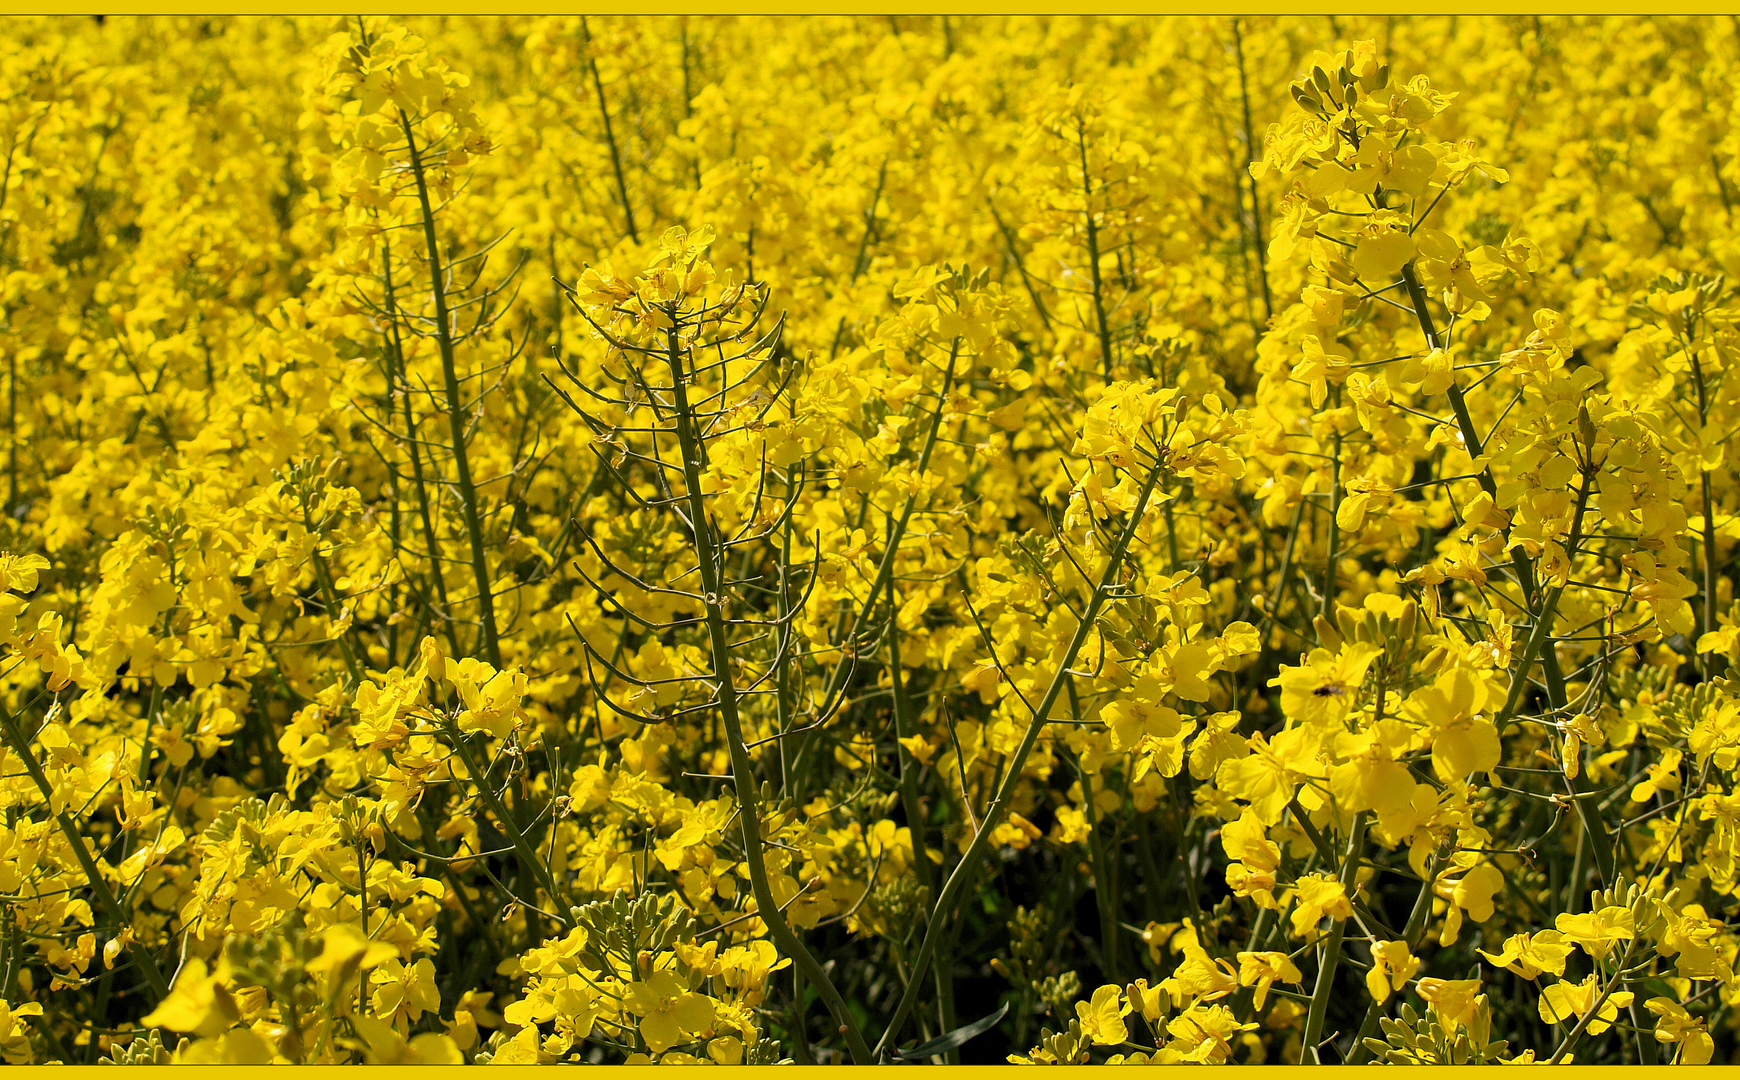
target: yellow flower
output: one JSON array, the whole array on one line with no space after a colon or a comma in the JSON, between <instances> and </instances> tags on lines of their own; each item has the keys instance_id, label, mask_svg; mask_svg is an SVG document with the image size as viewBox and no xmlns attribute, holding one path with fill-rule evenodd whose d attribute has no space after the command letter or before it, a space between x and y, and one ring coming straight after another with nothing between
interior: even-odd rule
<instances>
[{"instance_id":1,"label":"yellow flower","mask_svg":"<svg viewBox=\"0 0 1740 1080\"><path fill-rule=\"evenodd\" d=\"M1183 1060L1198 1063L1222 1063L1230 1058L1232 1051L1231 1039L1239 1033L1256 1029L1255 1023L1240 1023L1233 1011L1221 1005L1194 1005L1167 1024L1166 1031L1171 1036L1166 1048L1182 1055Z\"/></svg>"},{"instance_id":2,"label":"yellow flower","mask_svg":"<svg viewBox=\"0 0 1740 1080\"><path fill-rule=\"evenodd\" d=\"M15 1006L0 998L0 1056L7 1064L26 1064L32 1060L32 1051L23 1022L23 1018L43 1016L42 1004L35 1002L26 1002Z\"/></svg>"},{"instance_id":3,"label":"yellow flower","mask_svg":"<svg viewBox=\"0 0 1740 1080\"><path fill-rule=\"evenodd\" d=\"M1163 986L1180 988L1192 998L1204 1001L1216 1000L1231 994L1240 984L1235 968L1225 959L1211 958L1201 944L1193 920L1185 919L1182 932L1174 939L1185 958L1175 969L1172 977L1164 982Z\"/></svg>"},{"instance_id":4,"label":"yellow flower","mask_svg":"<svg viewBox=\"0 0 1740 1080\"><path fill-rule=\"evenodd\" d=\"M1238 953L1239 969L1238 981L1241 986L1256 986L1253 1007L1259 1011L1264 1007L1270 987L1277 981L1296 984L1302 981L1303 974L1287 955L1279 952L1242 952Z\"/></svg>"},{"instance_id":5,"label":"yellow flower","mask_svg":"<svg viewBox=\"0 0 1740 1080\"><path fill-rule=\"evenodd\" d=\"M1491 863L1483 863L1470 870L1460 879L1452 883L1447 881L1442 884L1451 885L1451 896L1457 906L1467 911L1475 923L1484 922L1492 917L1494 910L1493 895L1504 887L1503 874Z\"/></svg>"},{"instance_id":6,"label":"yellow flower","mask_svg":"<svg viewBox=\"0 0 1740 1080\"><path fill-rule=\"evenodd\" d=\"M1531 933L1526 932L1513 935L1507 939L1497 955L1478 950L1492 965L1505 968L1527 979L1533 980L1544 972L1559 976L1564 974L1566 961L1575 946L1565 943L1565 936L1556 930L1544 930Z\"/></svg>"},{"instance_id":7,"label":"yellow flower","mask_svg":"<svg viewBox=\"0 0 1740 1080\"><path fill-rule=\"evenodd\" d=\"M1646 777L1633 787L1630 794L1631 802L1642 803L1655 797L1658 792L1677 792L1681 786L1679 770L1683 754L1678 749L1670 747L1663 750L1660 759L1646 764Z\"/></svg>"},{"instance_id":8,"label":"yellow flower","mask_svg":"<svg viewBox=\"0 0 1740 1080\"><path fill-rule=\"evenodd\" d=\"M1421 967L1421 960L1413 955L1405 941L1381 941L1372 947L1372 968L1366 973L1365 983L1375 1003L1382 1005L1394 991L1399 991Z\"/></svg>"},{"instance_id":9,"label":"yellow flower","mask_svg":"<svg viewBox=\"0 0 1740 1080\"><path fill-rule=\"evenodd\" d=\"M714 1024L713 1004L705 997L689 991L671 971L658 971L645 980L631 983L623 999L624 1007L640 1019L639 1030L651 1053L660 1054L674 1045L695 1041Z\"/></svg>"},{"instance_id":10,"label":"yellow flower","mask_svg":"<svg viewBox=\"0 0 1740 1080\"><path fill-rule=\"evenodd\" d=\"M1313 408L1321 408L1327 398L1329 382L1341 385L1346 379L1351 365L1345 347L1332 343L1326 347L1315 335L1306 335L1302 341L1303 359L1294 367L1293 378L1307 384Z\"/></svg>"},{"instance_id":11,"label":"yellow flower","mask_svg":"<svg viewBox=\"0 0 1740 1080\"><path fill-rule=\"evenodd\" d=\"M1479 993L1483 985L1480 980L1449 980L1432 977L1420 979L1416 985L1418 995L1431 1005L1434 1011L1452 1033L1472 1023L1477 1010L1484 1006L1485 998Z\"/></svg>"},{"instance_id":12,"label":"yellow flower","mask_svg":"<svg viewBox=\"0 0 1740 1080\"><path fill-rule=\"evenodd\" d=\"M1564 938L1581 948L1595 960L1604 960L1612 948L1620 942L1634 938L1634 917L1629 909L1610 905L1597 911L1577 914L1561 913L1556 916L1555 925Z\"/></svg>"},{"instance_id":13,"label":"yellow flower","mask_svg":"<svg viewBox=\"0 0 1740 1080\"><path fill-rule=\"evenodd\" d=\"M359 1037L365 1062L372 1065L462 1065L465 1060L457 1044L448 1035L436 1033L421 1033L408 1039L388 1023L371 1016L355 1016L351 1021Z\"/></svg>"},{"instance_id":14,"label":"yellow flower","mask_svg":"<svg viewBox=\"0 0 1740 1080\"><path fill-rule=\"evenodd\" d=\"M396 1026L407 1022L414 1023L424 1012L438 1012L440 1005L435 969L431 960L425 956L408 965L397 959L388 959L373 969L369 981L375 986L370 999L376 1015L387 1019Z\"/></svg>"},{"instance_id":15,"label":"yellow flower","mask_svg":"<svg viewBox=\"0 0 1740 1080\"><path fill-rule=\"evenodd\" d=\"M203 960L190 958L176 978L169 995L152 1011L142 1018L141 1023L147 1027L163 1027L173 1031L190 1033L209 1038L219 1035L241 1019L241 1012L236 1000L225 987L221 976L210 971Z\"/></svg>"},{"instance_id":16,"label":"yellow flower","mask_svg":"<svg viewBox=\"0 0 1740 1080\"><path fill-rule=\"evenodd\" d=\"M1311 724L1332 725L1340 723L1357 703L1360 688L1373 661L1383 653L1381 649L1365 643L1349 643L1336 653L1323 648L1313 649L1302 666L1283 666L1279 676L1270 683L1281 688L1281 706L1289 717Z\"/></svg>"},{"instance_id":17,"label":"yellow flower","mask_svg":"<svg viewBox=\"0 0 1740 1080\"><path fill-rule=\"evenodd\" d=\"M1262 823L1248 810L1237 819L1224 825L1221 830L1222 846L1231 862L1226 871L1227 885L1239 896L1251 896L1259 906L1273 909L1277 903L1273 894L1281 851L1279 846L1265 838Z\"/></svg>"},{"instance_id":18,"label":"yellow flower","mask_svg":"<svg viewBox=\"0 0 1740 1080\"><path fill-rule=\"evenodd\" d=\"M1321 874L1312 874L1300 878L1296 884L1295 907L1291 915L1294 936L1303 936L1318 925L1326 917L1342 920L1350 917L1354 914L1345 889L1341 882Z\"/></svg>"},{"instance_id":19,"label":"yellow flower","mask_svg":"<svg viewBox=\"0 0 1740 1080\"><path fill-rule=\"evenodd\" d=\"M1586 1026L1588 1033L1597 1035L1608 1029L1617 1019L1619 1009L1630 1005L1635 995L1627 990L1608 993L1597 1011L1596 1003L1604 987L1598 984L1598 976L1592 974L1580 983L1557 982L1545 988L1538 1003L1538 1011L1543 1021L1552 1024L1575 1024L1593 1009L1596 1013Z\"/></svg>"},{"instance_id":20,"label":"yellow flower","mask_svg":"<svg viewBox=\"0 0 1740 1080\"><path fill-rule=\"evenodd\" d=\"M1657 996L1645 1001L1645 1008L1658 1017L1654 1031L1654 1038L1660 1043L1680 1046L1674 1064L1703 1065L1710 1063L1714 1050L1714 1042L1702 1019L1693 1017L1680 1005L1669 998Z\"/></svg>"},{"instance_id":21,"label":"yellow flower","mask_svg":"<svg viewBox=\"0 0 1740 1080\"><path fill-rule=\"evenodd\" d=\"M1124 1019L1131 1011L1130 1005L1123 1000L1120 988L1114 985L1106 985L1096 989L1089 1002L1077 1002L1074 1007L1082 1028L1092 1039L1095 1045L1108 1046L1121 1045L1129 1036Z\"/></svg>"},{"instance_id":22,"label":"yellow flower","mask_svg":"<svg viewBox=\"0 0 1740 1080\"><path fill-rule=\"evenodd\" d=\"M1433 770L1446 783L1463 781L1472 773L1488 771L1502 759L1502 752L1498 732L1492 721L1480 715L1487 705L1489 692L1485 679L1467 668L1458 666L1436 678L1432 685L1411 694L1405 711L1412 718L1430 727Z\"/></svg>"},{"instance_id":23,"label":"yellow flower","mask_svg":"<svg viewBox=\"0 0 1740 1080\"><path fill-rule=\"evenodd\" d=\"M1409 233L1407 220L1393 213L1381 213L1372 217L1360 232L1356 247L1350 261L1355 272L1373 289L1385 287L1414 256L1416 248L1414 237Z\"/></svg>"}]
</instances>

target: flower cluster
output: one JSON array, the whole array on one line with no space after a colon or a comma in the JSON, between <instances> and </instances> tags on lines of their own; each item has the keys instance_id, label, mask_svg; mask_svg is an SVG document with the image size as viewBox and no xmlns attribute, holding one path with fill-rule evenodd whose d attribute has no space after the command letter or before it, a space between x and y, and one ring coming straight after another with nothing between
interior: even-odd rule
<instances>
[{"instance_id":1,"label":"flower cluster","mask_svg":"<svg viewBox=\"0 0 1740 1080\"><path fill-rule=\"evenodd\" d=\"M9 1063L1554 1062L1663 1064L1735 1060L1740 864L1740 488L1726 447L1740 426L1740 307L1727 279L1740 264L1740 48L1704 18L539 18L13 19L0 64L0 1058Z\"/></svg>"}]
</instances>

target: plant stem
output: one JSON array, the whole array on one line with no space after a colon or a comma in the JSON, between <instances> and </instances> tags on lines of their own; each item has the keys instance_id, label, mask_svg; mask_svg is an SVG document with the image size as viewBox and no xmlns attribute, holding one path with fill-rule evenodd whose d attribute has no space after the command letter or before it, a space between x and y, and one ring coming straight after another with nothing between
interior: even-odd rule
<instances>
[{"instance_id":1,"label":"plant stem","mask_svg":"<svg viewBox=\"0 0 1740 1080\"><path fill-rule=\"evenodd\" d=\"M441 357L456 476L471 552L471 562L477 586L483 658L499 669L501 661L493 603L493 588L488 570L477 495L469 466L464 413L454 354L454 347L433 208L429 196L425 171L408 114L400 112L400 122L405 135L419 199L435 314L436 337Z\"/></svg>"},{"instance_id":2,"label":"plant stem","mask_svg":"<svg viewBox=\"0 0 1740 1080\"><path fill-rule=\"evenodd\" d=\"M933 874L925 840L925 820L918 789L919 769L905 743L897 740L902 803L909 827L916 875L921 887L934 894ZM898 610L893 582L891 578L888 585L890 611L889 640L890 666L896 727L899 740L912 739L916 733L916 723L906 688L899 644L900 633L897 621Z\"/></svg>"},{"instance_id":3,"label":"plant stem","mask_svg":"<svg viewBox=\"0 0 1740 1080\"><path fill-rule=\"evenodd\" d=\"M452 623L440 545L432 520L430 500L417 439L418 425L414 419L407 364L404 351L393 279L390 247L383 243L382 255L385 306L390 316L391 345L389 349L389 418L391 398L397 386L402 398L406 445L417 495L420 522L428 551L430 567L441 610L429 612L432 623L438 620L452 649L458 654L459 643Z\"/></svg>"},{"instance_id":4,"label":"plant stem","mask_svg":"<svg viewBox=\"0 0 1740 1080\"><path fill-rule=\"evenodd\" d=\"M556 918L566 927L573 923L548 867L543 863L488 779L487 770L480 768L465 736L450 720L446 728L449 740L489 811L494 817L514 848L521 866L549 896Z\"/></svg>"},{"instance_id":5,"label":"plant stem","mask_svg":"<svg viewBox=\"0 0 1740 1080\"><path fill-rule=\"evenodd\" d=\"M1093 775L1082 769L1078 758L1075 763L1082 790L1083 808L1088 828L1088 846L1100 924L1100 947L1102 971L1107 982L1116 983L1120 982L1120 966L1118 962L1119 927L1114 896L1115 887L1114 872L1110 865L1099 825L1093 790ZM1071 719L1079 725L1082 721L1080 703L1073 676L1065 676Z\"/></svg>"},{"instance_id":6,"label":"plant stem","mask_svg":"<svg viewBox=\"0 0 1740 1080\"><path fill-rule=\"evenodd\" d=\"M989 844L991 834L1001 822L1019 784L1024 766L1047 721L1048 715L1070 677L1069 670L1091 631L1100 608L1117 576L1161 473L1157 468L1149 474L1079 624L1060 661L1059 668L1034 712L1025 734L1006 765L1004 775L991 804L986 809L967 851L950 875L928 921L916 962L918 968L927 963L956 899L972 875ZM878 1043L876 1051L877 1060L884 1060L917 996L918 980L914 980L906 989Z\"/></svg>"},{"instance_id":7,"label":"plant stem","mask_svg":"<svg viewBox=\"0 0 1740 1080\"><path fill-rule=\"evenodd\" d=\"M1320 615L1327 620L1333 615L1337 589L1337 562L1340 539L1339 510L1343 499L1342 466L1342 450L1343 438L1338 426L1334 438L1334 456L1332 467L1328 530L1328 540L1320 609ZM1340 405L1340 388L1336 387L1336 406Z\"/></svg>"},{"instance_id":8,"label":"plant stem","mask_svg":"<svg viewBox=\"0 0 1740 1080\"><path fill-rule=\"evenodd\" d=\"M701 479L702 447L689 402L687 386L690 376L684 365L685 351L679 335L678 311L670 310L671 325L666 332L666 359L671 370L677 427L691 528L702 586L718 706L731 759L747 865L758 914L781 953L791 957L817 989L839 1027L856 1062L865 1065L871 1060L869 1051L845 1003L827 973L787 923L772 892L765 865L760 828L760 802L739 714L724 612L725 596L721 579L721 556L712 539Z\"/></svg>"},{"instance_id":9,"label":"plant stem","mask_svg":"<svg viewBox=\"0 0 1740 1080\"><path fill-rule=\"evenodd\" d=\"M1077 137L1082 172L1086 242L1090 265L1094 308L1105 379L1109 382L1112 376L1113 359L1110 332L1104 306L1098 231L1092 200L1092 181L1089 168L1085 122L1078 122Z\"/></svg>"},{"instance_id":10,"label":"plant stem","mask_svg":"<svg viewBox=\"0 0 1740 1080\"><path fill-rule=\"evenodd\" d=\"M8 349L9 374L8 381L8 468L9 484L7 501L3 511L7 516L16 513L18 504L18 464L17 395L18 362L16 350Z\"/></svg>"},{"instance_id":11,"label":"plant stem","mask_svg":"<svg viewBox=\"0 0 1740 1080\"><path fill-rule=\"evenodd\" d=\"M587 53L587 62L595 91L619 196L624 213L626 231L631 241L638 244L638 235L626 183L619 147L615 138L609 110L597 63L591 48L591 36L583 15L581 21L582 33ZM687 57L685 38L685 62ZM687 71L685 64L685 83Z\"/></svg>"},{"instance_id":12,"label":"plant stem","mask_svg":"<svg viewBox=\"0 0 1740 1080\"><path fill-rule=\"evenodd\" d=\"M1246 168L1239 180L1240 184L1248 182L1250 187L1253 239L1264 310L1266 319L1273 317L1273 305L1266 265L1266 244L1264 240L1260 198L1256 180ZM1233 18L1232 26L1241 95L1244 142L1248 161L1254 160L1255 142L1246 69L1242 45L1242 33L1238 18Z\"/></svg>"},{"instance_id":13,"label":"plant stem","mask_svg":"<svg viewBox=\"0 0 1740 1080\"><path fill-rule=\"evenodd\" d=\"M1558 1065L1575 1045L1591 1022L1596 1019L1601 1010L1621 982L1618 972L1623 971L1629 963L1636 940L1627 941L1626 948L1617 961L1615 977L1608 979L1592 1006L1585 1012L1548 1061L1549 1065Z\"/></svg>"},{"instance_id":14,"label":"plant stem","mask_svg":"<svg viewBox=\"0 0 1740 1080\"><path fill-rule=\"evenodd\" d=\"M1712 495L1711 475L1708 470L1700 469L1700 486L1703 516L1702 542L1702 603L1700 632L1708 633L1716 630L1716 538L1714 519L1716 510ZM1695 346L1688 342L1685 352L1689 360L1697 395L1700 447L1708 422L1708 389ZM1702 653L1699 658L1701 672L1706 678L1713 674L1718 660L1718 653Z\"/></svg>"},{"instance_id":15,"label":"plant stem","mask_svg":"<svg viewBox=\"0 0 1740 1080\"><path fill-rule=\"evenodd\" d=\"M99 905L115 923L118 932L131 925L131 913L123 910L102 874L76 825L66 811L53 813L57 823L85 874ZM48 806L52 809L55 789L31 751L29 743L16 718L4 705L0 703L0 726L6 742L17 756ZM150 953L141 942L132 950L142 975L160 1002L167 995L169 988Z\"/></svg>"},{"instance_id":16,"label":"plant stem","mask_svg":"<svg viewBox=\"0 0 1740 1080\"><path fill-rule=\"evenodd\" d=\"M900 544L906 533L919 496L916 491L908 497L894 526L890 531L887 545L863 604L847 626L843 612L841 625L845 626L842 653L824 688L816 715L825 718L830 714L856 666L852 646L891 579ZM917 475L922 476L928 471L929 463L939 438L944 408L953 385L961 341L957 337L951 345L950 356L934 415L915 469ZM799 763L807 761L818 732L811 730L804 735L794 757ZM801 801L806 776L798 769L797 787L788 793Z\"/></svg>"},{"instance_id":17,"label":"plant stem","mask_svg":"<svg viewBox=\"0 0 1740 1080\"><path fill-rule=\"evenodd\" d=\"M915 874L927 897L935 897L934 869L931 865L925 838L925 818L918 787L920 769L904 742L897 741L901 798L910 833ZM900 740L913 738L917 731L900 652L899 608L894 583L891 576L887 586L889 609L888 629L891 679L897 734ZM932 966L938 993L941 1029L947 1031L953 1028L953 951L944 943L937 951ZM958 1064L958 1050L950 1050L949 1063Z\"/></svg>"},{"instance_id":18,"label":"plant stem","mask_svg":"<svg viewBox=\"0 0 1740 1080\"><path fill-rule=\"evenodd\" d=\"M1628 1014L1635 1032L1640 1064L1647 1066L1653 1066L1659 1064L1658 1050L1651 1026L1645 1023L1635 1000L1628 1005Z\"/></svg>"},{"instance_id":19,"label":"plant stem","mask_svg":"<svg viewBox=\"0 0 1740 1080\"><path fill-rule=\"evenodd\" d=\"M1417 947L1431 909L1432 889L1441 862L1438 852L1434 852L1412 910L1400 937L1412 952ZM1346 1063L1350 1065L1361 1065L1371 1054L1371 1049L1365 1045L1365 1040L1373 1036L1383 1012L1382 1005L1375 1000L1368 1009Z\"/></svg>"},{"instance_id":20,"label":"plant stem","mask_svg":"<svg viewBox=\"0 0 1740 1080\"><path fill-rule=\"evenodd\" d=\"M1333 917L1332 927L1319 952L1319 970L1302 1037L1302 1063L1323 1064L1320 1046L1328 1003L1341 957L1345 920ZM1339 879L1351 901L1353 893L1354 879L1369 817L1368 812L1362 811L1356 815L1340 867Z\"/></svg>"}]
</instances>

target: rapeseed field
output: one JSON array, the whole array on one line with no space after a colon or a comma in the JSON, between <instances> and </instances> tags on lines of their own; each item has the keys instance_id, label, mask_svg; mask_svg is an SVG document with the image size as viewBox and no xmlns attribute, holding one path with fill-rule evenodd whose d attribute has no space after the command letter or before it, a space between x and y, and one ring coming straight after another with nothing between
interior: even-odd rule
<instances>
[{"instance_id":1,"label":"rapeseed field","mask_svg":"<svg viewBox=\"0 0 1740 1080\"><path fill-rule=\"evenodd\" d=\"M0 63L0 1054L8 1063L1733 1062L1740 847L1740 480L1727 452L1740 425L1740 23L1717 18L789 17L8 18Z\"/></svg>"}]
</instances>

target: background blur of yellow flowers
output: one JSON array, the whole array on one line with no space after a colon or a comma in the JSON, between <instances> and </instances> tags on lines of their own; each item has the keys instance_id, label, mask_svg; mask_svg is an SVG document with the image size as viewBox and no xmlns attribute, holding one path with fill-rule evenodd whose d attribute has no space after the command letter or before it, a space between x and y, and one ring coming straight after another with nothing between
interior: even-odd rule
<instances>
[{"instance_id":1,"label":"background blur of yellow flowers","mask_svg":"<svg viewBox=\"0 0 1740 1080\"><path fill-rule=\"evenodd\" d=\"M566 18L8 19L0 46L0 1051L5 1062L1684 1062L1734 1061L1740 784L1740 485L1726 451L1739 426L1740 23L1718 18Z\"/></svg>"}]
</instances>

